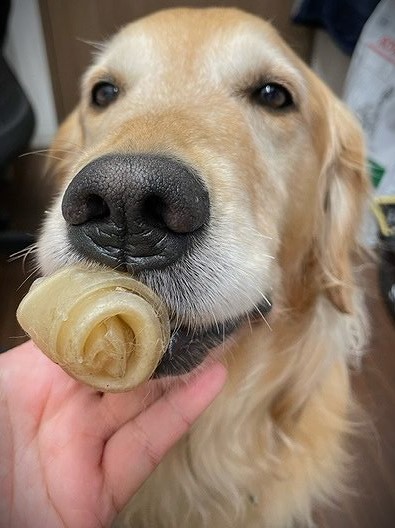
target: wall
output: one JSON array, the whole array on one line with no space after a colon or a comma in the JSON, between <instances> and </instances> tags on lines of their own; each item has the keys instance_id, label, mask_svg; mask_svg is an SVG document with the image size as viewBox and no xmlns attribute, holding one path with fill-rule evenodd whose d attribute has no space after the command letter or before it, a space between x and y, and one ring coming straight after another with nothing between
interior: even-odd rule
<instances>
[{"instance_id":1,"label":"wall","mask_svg":"<svg viewBox=\"0 0 395 528\"><path fill-rule=\"evenodd\" d=\"M36 126L31 148L47 147L57 127L57 121L52 90L39 9L37 0L13 0L8 27L7 39L5 49L5 54L10 65L24 89L34 109L36 120Z\"/></svg>"},{"instance_id":2,"label":"wall","mask_svg":"<svg viewBox=\"0 0 395 528\"><path fill-rule=\"evenodd\" d=\"M8 36L6 44L5 54L27 94L35 111L36 121L36 127L32 143L32 148L47 147L57 127L57 121L54 100L42 27L38 0L13 0L12 9L8 27ZM317 31L314 40L314 45L312 57L312 66L316 71L332 88L337 94L341 96L344 79L350 60L338 49L325 32Z\"/></svg>"},{"instance_id":3,"label":"wall","mask_svg":"<svg viewBox=\"0 0 395 528\"><path fill-rule=\"evenodd\" d=\"M311 61L311 65L314 70L332 89L339 97L342 97L344 82L350 62L350 58L339 49L329 35L324 30L317 30L315 33Z\"/></svg>"}]
</instances>

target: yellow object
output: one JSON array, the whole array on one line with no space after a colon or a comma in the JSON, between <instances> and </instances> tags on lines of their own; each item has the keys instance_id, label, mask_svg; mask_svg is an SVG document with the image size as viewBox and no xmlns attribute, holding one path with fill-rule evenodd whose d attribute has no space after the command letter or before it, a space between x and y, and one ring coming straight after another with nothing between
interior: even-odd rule
<instances>
[{"instance_id":1,"label":"yellow object","mask_svg":"<svg viewBox=\"0 0 395 528\"><path fill-rule=\"evenodd\" d=\"M375 215L377 221L379 225L380 230L383 236L387 237L395 235L395 227L390 225L387 220L385 209L391 206L395 207L395 195L389 195L387 196L382 196L374 198L372 209Z\"/></svg>"},{"instance_id":2,"label":"yellow object","mask_svg":"<svg viewBox=\"0 0 395 528\"><path fill-rule=\"evenodd\" d=\"M118 392L130 390L145 381L152 375L169 343L170 328L167 312L161 300L147 287L125 274L109 270L97 270L71 267L63 269L51 276L35 282L17 310L17 318L21 326L44 353L73 377L101 391Z\"/></svg>"}]
</instances>

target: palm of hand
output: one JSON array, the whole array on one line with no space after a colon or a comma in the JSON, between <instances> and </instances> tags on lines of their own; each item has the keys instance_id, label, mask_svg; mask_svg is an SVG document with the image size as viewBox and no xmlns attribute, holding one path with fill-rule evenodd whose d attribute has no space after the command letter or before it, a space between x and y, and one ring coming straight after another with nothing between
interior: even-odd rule
<instances>
[{"instance_id":1,"label":"palm of hand","mask_svg":"<svg viewBox=\"0 0 395 528\"><path fill-rule=\"evenodd\" d=\"M215 365L186 385L182 385L163 395L158 382L151 382L130 393L102 395L74 381L33 346L29 343L0 356L0 519L6 527L55 528L59 526L74 528L108 526L166 452L210 402L222 387L225 378L223 366Z\"/></svg>"}]
</instances>

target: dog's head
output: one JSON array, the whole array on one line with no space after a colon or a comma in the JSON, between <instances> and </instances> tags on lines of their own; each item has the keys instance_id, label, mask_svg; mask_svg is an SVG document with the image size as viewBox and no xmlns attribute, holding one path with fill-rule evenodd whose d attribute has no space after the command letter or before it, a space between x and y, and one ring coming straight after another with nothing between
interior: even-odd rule
<instances>
[{"instance_id":1,"label":"dog's head","mask_svg":"<svg viewBox=\"0 0 395 528\"><path fill-rule=\"evenodd\" d=\"M292 52L268 23L234 9L179 10L164 11L129 25L103 46L93 65L84 76L80 104L61 127L53 146L54 157L61 158L49 167L60 181L61 193L47 216L39 243L39 261L44 274L74 263L98 264L128 271L154 289L166 302L177 328L173 337L173 361L162 362L163 372L174 373L188 370L201 361L209 347L240 324L268 310L270 302L297 311L308 309L320 296L325 296L340 312L353 311L353 288L350 258L355 245L357 227L367 183L363 168L363 143L358 125L343 105Z\"/></svg>"}]
</instances>

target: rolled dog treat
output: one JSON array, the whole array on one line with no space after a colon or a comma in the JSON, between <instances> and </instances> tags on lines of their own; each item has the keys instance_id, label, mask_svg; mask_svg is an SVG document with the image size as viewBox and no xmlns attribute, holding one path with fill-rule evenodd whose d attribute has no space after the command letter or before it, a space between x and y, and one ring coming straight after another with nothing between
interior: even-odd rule
<instances>
[{"instance_id":1,"label":"rolled dog treat","mask_svg":"<svg viewBox=\"0 0 395 528\"><path fill-rule=\"evenodd\" d=\"M38 279L18 307L17 318L21 326L44 353L74 378L101 391L116 392L128 391L145 381L152 375L169 343L170 329L167 311L160 299L147 287L126 274L109 270L98 270L72 267L63 269L48 278Z\"/></svg>"}]
</instances>

